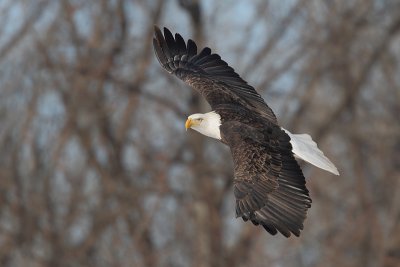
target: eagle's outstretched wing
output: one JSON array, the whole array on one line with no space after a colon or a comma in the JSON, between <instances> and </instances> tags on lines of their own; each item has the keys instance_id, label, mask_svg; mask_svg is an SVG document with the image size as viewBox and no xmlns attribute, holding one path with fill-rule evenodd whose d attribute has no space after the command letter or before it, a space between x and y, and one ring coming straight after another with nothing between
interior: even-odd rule
<instances>
[{"instance_id":1,"label":"eagle's outstretched wing","mask_svg":"<svg viewBox=\"0 0 400 267\"><path fill-rule=\"evenodd\" d=\"M306 215L307 209L311 207L311 199L305 184L305 179L299 166L293 155L289 136L278 126L271 124L262 129L257 128L235 121L230 121L221 125L221 134L231 149L234 162L234 194L236 198L236 217L242 217L245 221L250 220L256 225L261 225L270 233L274 235L278 231L287 237L293 234L299 237Z\"/></svg>"},{"instance_id":2,"label":"eagle's outstretched wing","mask_svg":"<svg viewBox=\"0 0 400 267\"><path fill-rule=\"evenodd\" d=\"M206 47L198 54L196 43L189 39L186 44L180 34L175 34L175 38L167 28L164 28L164 36L159 28L155 26L155 37L153 40L153 44L156 55L160 63L169 73L174 74L202 94L209 103L212 108L220 104L233 104L240 105L258 114L276 124L277 122L276 116L255 89L249 85L217 54L212 54L210 48Z\"/></svg>"}]
</instances>

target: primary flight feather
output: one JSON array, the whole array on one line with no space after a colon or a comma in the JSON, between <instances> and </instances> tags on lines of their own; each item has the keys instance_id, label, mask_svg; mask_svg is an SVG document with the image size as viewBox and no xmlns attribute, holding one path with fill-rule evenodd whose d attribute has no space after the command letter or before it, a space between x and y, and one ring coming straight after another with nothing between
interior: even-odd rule
<instances>
[{"instance_id":1,"label":"primary flight feather","mask_svg":"<svg viewBox=\"0 0 400 267\"><path fill-rule=\"evenodd\" d=\"M305 184L305 178L294 156L298 157L314 165L337 175L339 174L336 168L311 139L309 135L301 135L293 134L279 126L275 114L253 87L249 85L218 55L212 53L210 48L206 47L198 53L196 43L189 39L186 43L179 33L174 36L166 27L163 34L155 25L155 36L153 40L153 44L156 56L163 68L170 73L175 75L200 93L211 106L212 111L204 114L194 114L189 116L184 127L193 129L205 135L219 140L230 147L234 163L234 193L236 200L236 216L241 217L246 221L250 220L254 225L261 225L271 234L281 233L288 238L292 234L299 236L306 216L307 209L311 207L311 199Z\"/></svg>"}]
</instances>

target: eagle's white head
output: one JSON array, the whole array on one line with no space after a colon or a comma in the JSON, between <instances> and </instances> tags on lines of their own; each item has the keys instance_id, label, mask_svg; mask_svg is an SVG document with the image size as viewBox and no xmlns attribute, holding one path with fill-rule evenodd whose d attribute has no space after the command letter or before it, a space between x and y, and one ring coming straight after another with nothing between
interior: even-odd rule
<instances>
[{"instance_id":1,"label":"eagle's white head","mask_svg":"<svg viewBox=\"0 0 400 267\"><path fill-rule=\"evenodd\" d=\"M220 115L213 111L204 114L198 113L190 115L186 121L185 125L186 129L190 128L197 131L202 134L219 140L221 139L220 131L221 119Z\"/></svg>"}]
</instances>

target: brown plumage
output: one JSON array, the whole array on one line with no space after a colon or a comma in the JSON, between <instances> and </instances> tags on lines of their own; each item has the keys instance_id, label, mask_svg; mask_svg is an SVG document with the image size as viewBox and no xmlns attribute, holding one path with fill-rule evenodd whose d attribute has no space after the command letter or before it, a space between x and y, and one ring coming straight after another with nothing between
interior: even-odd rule
<instances>
[{"instance_id":1,"label":"brown plumage","mask_svg":"<svg viewBox=\"0 0 400 267\"><path fill-rule=\"evenodd\" d=\"M236 198L236 216L250 221L256 225L261 225L271 234L281 233L288 238L292 234L299 236L306 216L307 209L311 207L311 202L303 174L293 154L289 136L277 123L276 116L253 87L249 85L224 61L216 54L212 54L210 49L206 47L198 54L196 45L191 39L186 43L178 33L173 36L169 29L164 28L164 34L155 26L154 50L159 61L165 70L181 79L202 94L221 119L220 131L221 135L221 141L230 147L234 163L234 194Z\"/></svg>"}]
</instances>

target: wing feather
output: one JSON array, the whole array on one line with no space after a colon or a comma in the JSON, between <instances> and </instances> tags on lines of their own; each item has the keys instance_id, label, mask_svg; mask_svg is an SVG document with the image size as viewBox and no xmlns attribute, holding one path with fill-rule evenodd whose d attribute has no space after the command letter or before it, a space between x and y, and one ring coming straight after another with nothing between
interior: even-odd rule
<instances>
[{"instance_id":1,"label":"wing feather","mask_svg":"<svg viewBox=\"0 0 400 267\"><path fill-rule=\"evenodd\" d=\"M191 62L193 64L201 65L202 60L208 56L211 55L211 49L207 47L204 47L201 52L197 55L192 58L189 62Z\"/></svg>"},{"instance_id":2,"label":"wing feather","mask_svg":"<svg viewBox=\"0 0 400 267\"><path fill-rule=\"evenodd\" d=\"M197 53L197 46L195 42L193 40L189 39L187 43L187 55L190 57L192 57L196 55ZM181 36L178 34L177 34L177 35Z\"/></svg>"},{"instance_id":3,"label":"wing feather","mask_svg":"<svg viewBox=\"0 0 400 267\"><path fill-rule=\"evenodd\" d=\"M187 50L186 44L184 40L181 36L182 35L176 34L175 35L176 45L178 49L178 53L179 55L183 55L187 54L188 51Z\"/></svg>"},{"instance_id":4,"label":"wing feather","mask_svg":"<svg viewBox=\"0 0 400 267\"><path fill-rule=\"evenodd\" d=\"M224 104L231 104L240 105L260 115L274 123L277 123L276 116L256 90L245 81L217 54L213 54L210 48L206 47L197 54L197 47L194 41L190 40L186 43L180 34L176 33L175 36L166 28L164 28L164 35L157 26L155 26L155 37L153 41L154 50L157 58L162 67L170 73L175 75L191 86L202 94L213 108L217 105Z\"/></svg>"}]
</instances>

